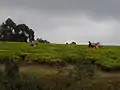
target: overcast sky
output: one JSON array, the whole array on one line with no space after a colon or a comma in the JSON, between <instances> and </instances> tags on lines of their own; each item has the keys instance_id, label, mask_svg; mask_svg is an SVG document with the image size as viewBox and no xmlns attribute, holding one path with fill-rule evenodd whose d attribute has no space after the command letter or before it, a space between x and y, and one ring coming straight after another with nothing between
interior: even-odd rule
<instances>
[{"instance_id":1,"label":"overcast sky","mask_svg":"<svg viewBox=\"0 0 120 90\"><path fill-rule=\"evenodd\" d=\"M66 41L71 42L71 41L75 41L78 43L88 43L89 39L90 40L94 42L100 41L102 44L120 44L120 0L0 0L0 23L1 23L6 20L5 19L9 17L14 20L17 24L21 23L25 23L26 24L35 31L36 38L41 38L49 40L50 42L57 43L65 43Z\"/></svg>"}]
</instances>

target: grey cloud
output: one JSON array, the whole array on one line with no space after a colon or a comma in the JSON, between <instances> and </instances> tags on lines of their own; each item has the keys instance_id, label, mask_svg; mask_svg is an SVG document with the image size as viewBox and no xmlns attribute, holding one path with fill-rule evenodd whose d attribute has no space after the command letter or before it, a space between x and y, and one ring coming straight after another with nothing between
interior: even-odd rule
<instances>
[{"instance_id":1,"label":"grey cloud","mask_svg":"<svg viewBox=\"0 0 120 90\"><path fill-rule=\"evenodd\" d=\"M5 0L1 0L1 2L9 6L14 7L32 8L34 8L42 11L45 12L45 11L51 13L70 13L68 12L78 13L82 11L84 11L85 12L93 15L94 13L100 16L110 16L117 17L117 19L120 15L120 10L119 12L120 4L120 0Z\"/></svg>"}]
</instances>

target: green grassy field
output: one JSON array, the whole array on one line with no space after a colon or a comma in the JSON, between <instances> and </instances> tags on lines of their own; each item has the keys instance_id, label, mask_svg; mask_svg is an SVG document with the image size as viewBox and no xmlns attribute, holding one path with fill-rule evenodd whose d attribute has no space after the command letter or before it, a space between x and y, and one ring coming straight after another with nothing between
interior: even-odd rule
<instances>
[{"instance_id":1,"label":"green grassy field","mask_svg":"<svg viewBox=\"0 0 120 90\"><path fill-rule=\"evenodd\" d=\"M10 56L19 57L17 56L26 54L26 60L35 60L39 62L57 62L72 61L77 60L84 56L91 59L95 60L95 62L103 66L108 67L119 67L120 65L120 47L118 46L104 46L98 49L90 48L89 49L87 45L74 45L58 44L43 44L39 43L37 46L38 47L31 47L29 43L13 42L0 42L0 60L4 60L5 57Z\"/></svg>"},{"instance_id":2,"label":"green grassy field","mask_svg":"<svg viewBox=\"0 0 120 90\"><path fill-rule=\"evenodd\" d=\"M0 64L0 86L2 90L9 90L4 87L15 88L10 90L17 90L15 86L19 86L19 84L21 89L18 90L30 90L29 87L32 90L76 90L80 89L85 86L86 89L83 90L99 90L100 87L100 90L119 90L120 82L120 72L105 72L100 70L89 63L91 65L85 65L79 62L78 63L74 63L74 61L78 61L82 59L83 59L84 62L86 58L88 63L88 59L91 60L95 61L96 65L98 64L108 68L120 67L120 50L119 52L120 47L118 46L102 46L102 47L98 49L92 48L88 48L88 46L86 45L76 45L56 44L45 44L39 43L36 47L32 47L29 43L13 42L0 42L0 61L4 61L8 60L8 63L2 64ZM8 57L8 56L12 57L12 59L20 61L22 60L21 57L22 55L26 55L25 60L29 60L41 62L44 62L43 66L42 63L35 65L37 64L25 65L19 65L19 63L13 62L9 62ZM47 64L49 63L56 64L56 62L59 63L67 63L65 67L52 67ZM8 82L8 86L5 85L6 80ZM44 89L39 89L39 87L43 88ZM114 89L109 89L109 88L113 88ZM84 79L80 78L84 77Z\"/></svg>"}]
</instances>

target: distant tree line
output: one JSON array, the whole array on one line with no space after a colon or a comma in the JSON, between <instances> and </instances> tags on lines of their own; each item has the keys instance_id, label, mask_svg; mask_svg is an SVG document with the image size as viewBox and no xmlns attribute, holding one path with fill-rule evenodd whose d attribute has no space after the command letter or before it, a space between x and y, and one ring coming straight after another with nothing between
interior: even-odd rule
<instances>
[{"instance_id":1,"label":"distant tree line","mask_svg":"<svg viewBox=\"0 0 120 90\"><path fill-rule=\"evenodd\" d=\"M73 43L69 43L72 44L78 44L75 42L71 42Z\"/></svg>"},{"instance_id":2,"label":"distant tree line","mask_svg":"<svg viewBox=\"0 0 120 90\"><path fill-rule=\"evenodd\" d=\"M72 42L69 44L78 44L76 42ZM68 44L70 43L65 43Z\"/></svg>"},{"instance_id":3,"label":"distant tree line","mask_svg":"<svg viewBox=\"0 0 120 90\"><path fill-rule=\"evenodd\" d=\"M44 40L41 38L37 38L37 41L41 43L51 43L49 41L45 40Z\"/></svg>"},{"instance_id":4,"label":"distant tree line","mask_svg":"<svg viewBox=\"0 0 120 90\"><path fill-rule=\"evenodd\" d=\"M27 42L27 40L31 41L29 42L34 41L34 31L31 29L25 24L19 24L17 25L12 19L8 18L7 20L0 25L0 41L10 41L23 42Z\"/></svg>"}]
</instances>

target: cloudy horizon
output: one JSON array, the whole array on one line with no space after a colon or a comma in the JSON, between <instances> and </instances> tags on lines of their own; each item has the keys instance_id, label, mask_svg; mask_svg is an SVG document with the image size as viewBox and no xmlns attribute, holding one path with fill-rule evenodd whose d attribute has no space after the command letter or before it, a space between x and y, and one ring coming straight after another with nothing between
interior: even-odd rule
<instances>
[{"instance_id":1,"label":"cloudy horizon","mask_svg":"<svg viewBox=\"0 0 120 90\"><path fill-rule=\"evenodd\" d=\"M4 22L6 18L10 17L10 18L18 24L23 23L27 24L27 25L35 31L35 38L42 38L54 43L61 43L70 42L74 41L80 44L81 43L86 43L90 40L94 42L100 42L103 44L109 44L120 45L120 39L119 41L120 35L119 36L120 29L120 10L119 12L120 5L119 7L120 1L118 0L69 0L21 0L0 0L0 13L1 11L0 18L0 23Z\"/></svg>"}]
</instances>

